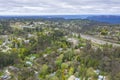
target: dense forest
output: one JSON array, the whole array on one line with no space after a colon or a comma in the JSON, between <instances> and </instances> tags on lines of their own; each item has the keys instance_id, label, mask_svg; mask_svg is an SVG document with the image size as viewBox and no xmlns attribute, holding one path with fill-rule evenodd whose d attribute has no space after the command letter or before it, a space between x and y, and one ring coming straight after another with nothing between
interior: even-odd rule
<instances>
[{"instance_id":1,"label":"dense forest","mask_svg":"<svg viewBox=\"0 0 120 80\"><path fill-rule=\"evenodd\" d=\"M93 35L94 36L100 34L97 37L101 38L102 35L102 39L108 40L110 38L106 38L106 36L112 36L112 34L116 35L115 37L116 43L120 44L119 43L120 29L120 25L114 25L106 23L98 22L85 19L79 19L71 20L73 19L68 20L62 19L1 19L0 22L0 80L120 80L120 47L107 44L107 43L103 45L101 44L93 43L92 41L85 39L81 37L81 34Z\"/></svg>"}]
</instances>

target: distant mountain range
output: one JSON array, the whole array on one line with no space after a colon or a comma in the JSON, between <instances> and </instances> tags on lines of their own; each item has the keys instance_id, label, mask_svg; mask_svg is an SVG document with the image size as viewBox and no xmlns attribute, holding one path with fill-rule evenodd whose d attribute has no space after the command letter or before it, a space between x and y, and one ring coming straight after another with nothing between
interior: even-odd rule
<instances>
[{"instance_id":1,"label":"distant mountain range","mask_svg":"<svg viewBox=\"0 0 120 80\"><path fill-rule=\"evenodd\" d=\"M120 24L120 16L107 15L101 15L97 16L88 16L87 19L92 20L103 22L105 22L115 24Z\"/></svg>"},{"instance_id":2,"label":"distant mountain range","mask_svg":"<svg viewBox=\"0 0 120 80\"><path fill-rule=\"evenodd\" d=\"M38 16L34 15L35 16L0 16L0 19L5 19L18 18L23 18L30 19L28 18L33 19L40 19L38 18L47 19L85 19L92 20L96 21L109 23L114 24L120 24L120 15L42 15Z\"/></svg>"}]
</instances>

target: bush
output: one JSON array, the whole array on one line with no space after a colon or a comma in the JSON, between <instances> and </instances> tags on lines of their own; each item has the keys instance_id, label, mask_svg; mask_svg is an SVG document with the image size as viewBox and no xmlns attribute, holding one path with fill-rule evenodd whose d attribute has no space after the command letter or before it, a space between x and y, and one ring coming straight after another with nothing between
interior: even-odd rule
<instances>
[{"instance_id":1,"label":"bush","mask_svg":"<svg viewBox=\"0 0 120 80\"><path fill-rule=\"evenodd\" d=\"M45 78L45 77L48 73L48 66L45 64L44 64L41 69L39 77L41 78Z\"/></svg>"},{"instance_id":2,"label":"bush","mask_svg":"<svg viewBox=\"0 0 120 80\"><path fill-rule=\"evenodd\" d=\"M66 63L62 63L61 66L62 69L67 69L68 68L68 64Z\"/></svg>"}]
</instances>

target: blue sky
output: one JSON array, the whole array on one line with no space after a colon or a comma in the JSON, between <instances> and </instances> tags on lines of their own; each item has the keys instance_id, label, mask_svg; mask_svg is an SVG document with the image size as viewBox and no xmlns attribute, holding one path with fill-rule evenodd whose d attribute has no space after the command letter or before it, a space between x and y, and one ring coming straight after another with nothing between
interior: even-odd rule
<instances>
[{"instance_id":1,"label":"blue sky","mask_svg":"<svg viewBox=\"0 0 120 80\"><path fill-rule=\"evenodd\" d=\"M57 14L55 15L64 14L120 14L120 0L0 0L0 15L44 15Z\"/></svg>"}]
</instances>

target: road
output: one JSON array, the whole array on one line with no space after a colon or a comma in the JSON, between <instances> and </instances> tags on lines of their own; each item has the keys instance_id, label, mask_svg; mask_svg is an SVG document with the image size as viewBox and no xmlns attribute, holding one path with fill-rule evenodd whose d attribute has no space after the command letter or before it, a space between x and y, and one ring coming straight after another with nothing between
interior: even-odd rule
<instances>
[{"instance_id":1,"label":"road","mask_svg":"<svg viewBox=\"0 0 120 80\"><path fill-rule=\"evenodd\" d=\"M88 40L91 40L91 42L104 45L105 43L106 45L106 43L111 45L111 44L115 47L120 47L120 44L118 44L110 42L105 41L101 39L99 39L95 37L88 35L81 34L81 37Z\"/></svg>"}]
</instances>

